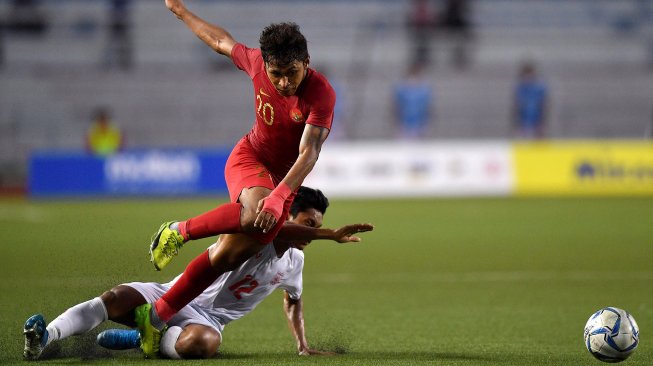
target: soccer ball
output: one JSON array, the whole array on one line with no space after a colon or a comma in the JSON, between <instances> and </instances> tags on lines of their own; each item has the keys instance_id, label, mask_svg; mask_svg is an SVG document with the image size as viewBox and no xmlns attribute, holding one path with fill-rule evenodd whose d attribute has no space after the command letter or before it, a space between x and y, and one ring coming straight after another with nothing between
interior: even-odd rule
<instances>
[{"instance_id":1,"label":"soccer ball","mask_svg":"<svg viewBox=\"0 0 653 366\"><path fill-rule=\"evenodd\" d=\"M614 307L607 307L597 311L590 317L585 326L584 331L584 339L586 347L591 354L596 358L605 362L621 362L630 356L637 347L639 340L639 328L634 318L627 312L621 309Z\"/></svg>"}]
</instances>

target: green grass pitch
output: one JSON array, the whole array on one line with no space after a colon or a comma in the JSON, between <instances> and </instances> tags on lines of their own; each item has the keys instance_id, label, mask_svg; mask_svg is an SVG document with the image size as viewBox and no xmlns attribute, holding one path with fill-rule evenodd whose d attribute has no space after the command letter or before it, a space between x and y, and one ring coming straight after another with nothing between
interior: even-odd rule
<instances>
[{"instance_id":1,"label":"green grass pitch","mask_svg":"<svg viewBox=\"0 0 653 366\"><path fill-rule=\"evenodd\" d=\"M266 299L253 313L227 326L219 357L208 361L183 361L183 365L215 363L229 365L601 365L583 348L582 331L587 318L598 308L615 305L631 312L640 325L640 345L626 365L653 365L653 198L345 200L332 200L324 225L332 227L355 222L374 222L376 230L365 235L362 243L348 246L316 241L306 249L304 295L307 336L312 347L341 351L339 356L307 358L298 357L282 311L281 291ZM163 273L153 271L147 253L149 238L163 220L188 217L216 206L219 199L153 200L48 201L0 200L0 230L2 241L0 296L0 364L22 364L22 324L27 317L41 311L49 321L70 306L96 296L115 285L127 281L167 281L182 270L187 262L212 242L206 240L190 243ZM107 352L94 345L94 336L108 324L85 336L69 338L44 364L172 364L176 362L143 360L138 351Z\"/></svg>"}]
</instances>

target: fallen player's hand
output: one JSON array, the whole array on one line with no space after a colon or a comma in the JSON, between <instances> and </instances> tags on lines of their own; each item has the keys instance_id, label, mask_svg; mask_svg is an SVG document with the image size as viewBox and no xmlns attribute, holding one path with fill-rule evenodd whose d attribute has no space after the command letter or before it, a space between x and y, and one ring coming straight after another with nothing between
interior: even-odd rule
<instances>
[{"instance_id":1,"label":"fallen player's hand","mask_svg":"<svg viewBox=\"0 0 653 366\"><path fill-rule=\"evenodd\" d=\"M334 231L334 236L333 240L339 243L359 242L363 239L353 234L372 231L374 228L373 224L364 223L362 224L357 224L347 225L340 228Z\"/></svg>"},{"instance_id":2,"label":"fallen player's hand","mask_svg":"<svg viewBox=\"0 0 653 366\"><path fill-rule=\"evenodd\" d=\"M322 356L332 356L337 354L336 352L326 351L321 351L308 348L304 348L298 351L299 356L324 355Z\"/></svg>"}]
</instances>

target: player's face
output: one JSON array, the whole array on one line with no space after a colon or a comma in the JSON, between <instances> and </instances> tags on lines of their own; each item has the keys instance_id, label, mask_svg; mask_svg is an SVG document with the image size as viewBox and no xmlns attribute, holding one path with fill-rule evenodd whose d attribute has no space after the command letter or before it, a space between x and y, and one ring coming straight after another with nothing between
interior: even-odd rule
<instances>
[{"instance_id":1,"label":"player's face","mask_svg":"<svg viewBox=\"0 0 653 366\"><path fill-rule=\"evenodd\" d=\"M319 211L313 208L308 209L300 212L294 217L290 221L296 224L298 224L318 228L322 227L323 219L323 214ZM298 249L303 250L311 241L302 242L294 243L293 246Z\"/></svg>"},{"instance_id":2,"label":"player's face","mask_svg":"<svg viewBox=\"0 0 653 366\"><path fill-rule=\"evenodd\" d=\"M309 63L295 60L290 64L281 66L271 62L265 64L266 73L269 79L275 87L279 94L283 96L291 96L295 94L306 73L306 71Z\"/></svg>"}]
</instances>

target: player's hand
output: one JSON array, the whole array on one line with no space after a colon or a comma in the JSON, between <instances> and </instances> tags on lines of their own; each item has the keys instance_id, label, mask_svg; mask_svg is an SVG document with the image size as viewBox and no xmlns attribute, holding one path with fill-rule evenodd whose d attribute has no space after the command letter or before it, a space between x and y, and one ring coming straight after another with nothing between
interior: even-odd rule
<instances>
[{"instance_id":1,"label":"player's hand","mask_svg":"<svg viewBox=\"0 0 653 366\"><path fill-rule=\"evenodd\" d=\"M340 228L334 231L334 236L333 240L339 243L359 242L363 239L353 234L372 231L374 228L373 224L364 223L360 224L347 225Z\"/></svg>"},{"instance_id":2,"label":"player's hand","mask_svg":"<svg viewBox=\"0 0 653 366\"><path fill-rule=\"evenodd\" d=\"M288 184L282 181L267 197L265 197L258 202L257 211L257 217L254 223L254 227L262 229L263 233L266 233L273 228L275 224L279 221L283 213L285 202L292 193L292 190Z\"/></svg>"},{"instance_id":3,"label":"player's hand","mask_svg":"<svg viewBox=\"0 0 653 366\"><path fill-rule=\"evenodd\" d=\"M254 223L254 227L261 229L265 233L272 229L282 214L284 201L274 196L269 196L259 200L257 210L257 216Z\"/></svg>"},{"instance_id":4,"label":"player's hand","mask_svg":"<svg viewBox=\"0 0 653 366\"><path fill-rule=\"evenodd\" d=\"M185 9L185 5L183 0L165 0L165 4L168 9L172 12L178 16L179 16L184 9Z\"/></svg>"}]
</instances>

